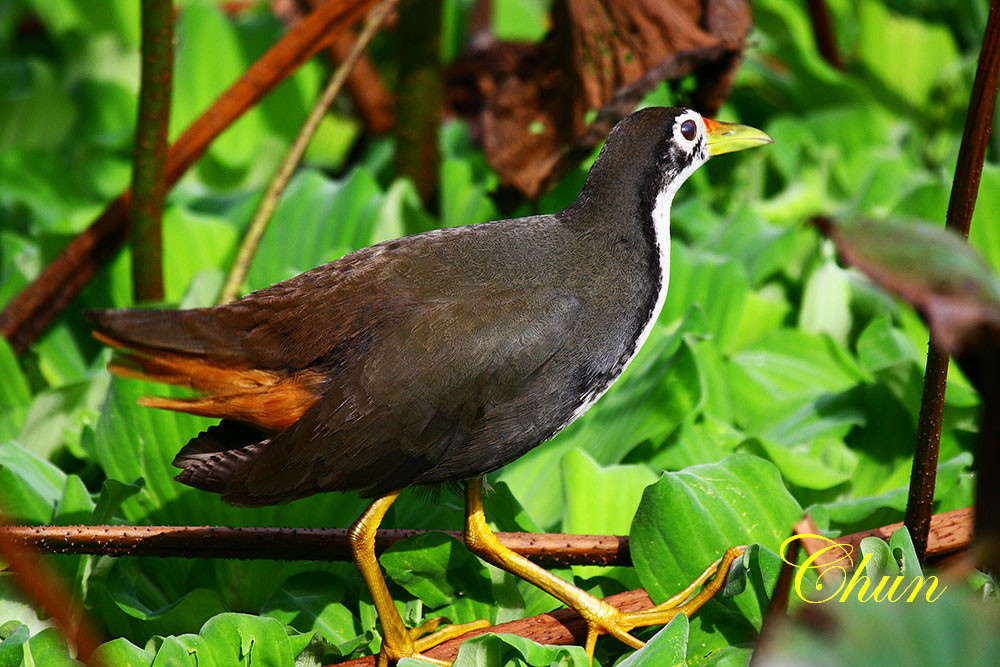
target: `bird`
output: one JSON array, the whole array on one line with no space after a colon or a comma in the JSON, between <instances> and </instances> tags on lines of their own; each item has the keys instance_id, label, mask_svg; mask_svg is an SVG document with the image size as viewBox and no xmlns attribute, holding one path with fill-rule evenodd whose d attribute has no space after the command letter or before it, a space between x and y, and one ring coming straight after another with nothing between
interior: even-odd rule
<instances>
[{"instance_id":1,"label":"bird","mask_svg":"<svg viewBox=\"0 0 1000 667\"><path fill-rule=\"evenodd\" d=\"M582 614L588 625L587 651L592 654L597 634L611 634L635 648L643 644L629 633L650 619L621 612L504 547L488 527L482 509L483 477L545 442L586 412L623 372L647 338L666 298L669 279L671 202L682 183L710 157L771 143L770 136L749 126L716 121L683 107L646 107L623 118L610 132L576 200L560 212L434 230L372 245L224 305L186 310L128 309L85 311L97 339L117 350L109 368L115 374L188 387L198 393L188 398L143 397L142 405L222 419L192 439L176 454L177 480L240 506L274 505L322 492L355 491L374 501L349 530L353 558L372 595L384 633L380 665L411 657L435 663L424 651L455 633L447 628L424 636L403 626L374 554L375 532L393 501L407 487L464 481L466 497L465 543L480 557L539 586Z\"/></svg>"}]
</instances>

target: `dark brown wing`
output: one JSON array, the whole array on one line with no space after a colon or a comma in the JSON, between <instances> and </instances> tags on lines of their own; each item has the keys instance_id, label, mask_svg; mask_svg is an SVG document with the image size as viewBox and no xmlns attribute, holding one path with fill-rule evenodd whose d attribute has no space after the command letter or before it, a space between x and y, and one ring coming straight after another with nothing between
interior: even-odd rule
<instances>
[{"instance_id":1,"label":"dark brown wing","mask_svg":"<svg viewBox=\"0 0 1000 667\"><path fill-rule=\"evenodd\" d=\"M477 447L475 436L526 390L565 346L581 307L578 299L564 295L537 293L508 296L492 294L493 309L484 309L475 298L415 310L396 328L372 340L365 356L344 368L322 398L291 427L271 437L263 447L254 441L245 454L204 452L205 443L196 439L180 453L175 464L186 467L181 481L204 488L199 479L206 480L230 502L247 505L273 504L324 491L355 489L373 495L409 486L440 467L448 468L447 479L462 479L496 467L495 461L479 457L454 465ZM220 489L219 479L229 480Z\"/></svg>"}]
</instances>

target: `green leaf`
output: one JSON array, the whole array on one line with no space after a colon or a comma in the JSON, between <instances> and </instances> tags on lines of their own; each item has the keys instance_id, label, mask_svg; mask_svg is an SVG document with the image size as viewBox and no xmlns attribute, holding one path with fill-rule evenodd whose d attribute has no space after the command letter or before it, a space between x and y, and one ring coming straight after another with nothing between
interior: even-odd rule
<instances>
[{"instance_id":1,"label":"green leaf","mask_svg":"<svg viewBox=\"0 0 1000 667\"><path fill-rule=\"evenodd\" d=\"M83 663L74 660L70 655L66 640L61 632L54 628L47 628L32 637L24 646L24 664L28 667L35 665L39 667L83 667Z\"/></svg>"},{"instance_id":2,"label":"green leaf","mask_svg":"<svg viewBox=\"0 0 1000 667\"><path fill-rule=\"evenodd\" d=\"M590 662L583 648L578 646L543 646L516 635L484 634L463 642L460 648L453 667L513 667L517 666L538 667L589 667ZM413 660L400 662L400 667L407 663L407 667L423 667L423 663Z\"/></svg>"},{"instance_id":3,"label":"green leaf","mask_svg":"<svg viewBox=\"0 0 1000 667\"><path fill-rule=\"evenodd\" d=\"M847 271L838 267L833 260L823 262L810 276L806 282L799 317L799 328L804 331L819 334L827 334L841 345L845 345L852 326L852 319L850 311L850 284Z\"/></svg>"},{"instance_id":4,"label":"green leaf","mask_svg":"<svg viewBox=\"0 0 1000 667\"><path fill-rule=\"evenodd\" d=\"M341 648L342 654L349 654L358 644L362 630L353 611L342 602L345 592L344 580L322 571L299 573L285 581L277 592L264 606L262 613L302 632L318 632L327 640Z\"/></svg>"},{"instance_id":5,"label":"green leaf","mask_svg":"<svg viewBox=\"0 0 1000 667\"><path fill-rule=\"evenodd\" d=\"M665 473L657 482L646 489L630 533L630 544L635 566L644 587L655 602L663 601L682 589L730 547L743 544L759 543L775 552L791 531L792 526L802 515L802 510L785 488L775 467L759 458L745 455L733 455L718 463L694 466L678 473ZM749 612L753 605L737 603L740 609ZM751 523L745 519L751 516L755 518Z\"/></svg>"},{"instance_id":6,"label":"green leaf","mask_svg":"<svg viewBox=\"0 0 1000 667\"><path fill-rule=\"evenodd\" d=\"M29 452L15 442L2 442L0 446L0 504L4 509L4 513L12 520L34 524L46 524L50 522L54 507L62 495L66 480L66 474L53 465Z\"/></svg>"},{"instance_id":7,"label":"green leaf","mask_svg":"<svg viewBox=\"0 0 1000 667\"><path fill-rule=\"evenodd\" d=\"M0 440L14 437L17 433L25 414L32 399L32 395L26 379L14 354L6 340L0 340L0 377L5 378L0 384Z\"/></svg>"},{"instance_id":8,"label":"green leaf","mask_svg":"<svg viewBox=\"0 0 1000 667\"><path fill-rule=\"evenodd\" d=\"M790 483L800 487L811 489L828 489L848 481L854 468L836 469L811 456L808 447L788 448L766 439L752 438L741 444L741 450L760 456L770 461L781 471L782 477Z\"/></svg>"},{"instance_id":9,"label":"green leaf","mask_svg":"<svg viewBox=\"0 0 1000 667\"><path fill-rule=\"evenodd\" d=\"M197 212L183 206L176 205L167 207L163 219L163 253L165 258L164 273L165 301L172 303L180 301L197 275L204 270L226 266L236 247L237 235L232 225L225 220L215 216Z\"/></svg>"},{"instance_id":10,"label":"green leaf","mask_svg":"<svg viewBox=\"0 0 1000 667\"><path fill-rule=\"evenodd\" d=\"M568 452L562 461L564 508L563 530L567 533L624 535L628 533L632 519L638 507L645 487L656 481L657 476L645 465L616 465L602 468L594 459L579 449ZM606 572L606 568L586 566L572 566L575 576L585 577L598 576Z\"/></svg>"},{"instance_id":11,"label":"green leaf","mask_svg":"<svg viewBox=\"0 0 1000 667\"><path fill-rule=\"evenodd\" d=\"M177 571L163 567L142 569L138 562L119 560L111 564L104 562L98 565L89 583L92 603L102 608L102 612L113 622L128 627L141 627L145 633L166 635L180 633L198 627L214 616L227 610L218 592L204 588L192 588L177 577ZM122 614L142 622L141 624L119 618ZM165 585L160 579L169 579Z\"/></svg>"},{"instance_id":12,"label":"green leaf","mask_svg":"<svg viewBox=\"0 0 1000 667\"><path fill-rule=\"evenodd\" d=\"M293 646L283 625L275 619L244 614L224 613L210 619L201 629L199 634L204 642L202 650L209 646L212 656L218 665L242 665L248 667L255 665L291 665L297 652L293 652ZM199 658L199 666L203 664Z\"/></svg>"},{"instance_id":13,"label":"green leaf","mask_svg":"<svg viewBox=\"0 0 1000 667\"><path fill-rule=\"evenodd\" d=\"M148 667L152 665L154 660L154 654L135 645L126 639L122 638L117 638L100 645L92 655L90 660L94 664L128 667Z\"/></svg>"},{"instance_id":14,"label":"green leaf","mask_svg":"<svg viewBox=\"0 0 1000 667\"><path fill-rule=\"evenodd\" d=\"M268 226L252 263L247 279L250 289L259 289L330 261L373 242L374 226L382 195L381 190L371 173L359 167L341 182L331 181L319 171L306 169L297 173L280 199L273 216L274 223ZM288 243L289 234L297 239L297 243Z\"/></svg>"},{"instance_id":15,"label":"green leaf","mask_svg":"<svg viewBox=\"0 0 1000 667\"><path fill-rule=\"evenodd\" d=\"M640 667L644 665L656 665L664 667L670 666L687 667L686 657L688 648L689 628L688 618L683 614L679 614L649 640L646 645L619 663L617 667Z\"/></svg>"},{"instance_id":16,"label":"green leaf","mask_svg":"<svg viewBox=\"0 0 1000 667\"><path fill-rule=\"evenodd\" d=\"M71 452L83 454L79 444L84 427L95 423L109 383L106 374L92 380L67 384L39 392L32 401L20 429L17 440L26 448L42 458L49 458L62 447L68 448Z\"/></svg>"},{"instance_id":17,"label":"green leaf","mask_svg":"<svg viewBox=\"0 0 1000 667\"><path fill-rule=\"evenodd\" d=\"M943 66L956 60L957 52L953 37L945 26L926 22L894 13L879 2L868 0L861 3L858 15L860 31L856 41L862 63L871 73L877 82L915 108L921 108L926 104L936 81L941 75Z\"/></svg>"},{"instance_id":18,"label":"green leaf","mask_svg":"<svg viewBox=\"0 0 1000 667\"><path fill-rule=\"evenodd\" d=\"M76 475L68 475L62 494L54 509L53 524L58 525L68 525L88 523L93 515L95 505L94 501L81 478Z\"/></svg>"},{"instance_id":19,"label":"green leaf","mask_svg":"<svg viewBox=\"0 0 1000 667\"><path fill-rule=\"evenodd\" d=\"M0 667L19 667L22 663L24 652L24 646L32 635L28 626L14 621L7 621L0 626ZM11 626L15 627L11 631Z\"/></svg>"},{"instance_id":20,"label":"green leaf","mask_svg":"<svg viewBox=\"0 0 1000 667\"><path fill-rule=\"evenodd\" d=\"M870 322L861 333L857 342L857 350L860 363L868 372L873 373L890 368L899 363L919 361L916 349L902 332L894 327L888 317L882 316Z\"/></svg>"},{"instance_id":21,"label":"green leaf","mask_svg":"<svg viewBox=\"0 0 1000 667\"><path fill-rule=\"evenodd\" d=\"M437 615L444 615L453 623L471 622L483 618L491 619L493 613L491 579L485 565L460 542L442 533L431 532L407 538L393 545L381 555L380 560L390 578L422 602Z\"/></svg>"},{"instance_id":22,"label":"green leaf","mask_svg":"<svg viewBox=\"0 0 1000 667\"><path fill-rule=\"evenodd\" d=\"M790 400L811 402L824 393L840 392L869 379L843 348L827 337L794 330L781 330L761 338L755 344L732 355L729 377L737 423L745 424L754 421L756 431L765 427L760 418L779 403Z\"/></svg>"},{"instance_id":23,"label":"green leaf","mask_svg":"<svg viewBox=\"0 0 1000 667\"><path fill-rule=\"evenodd\" d=\"M170 115L171 141L186 128L230 85L247 69L250 63L239 42L232 22L228 21L219 9L207 2L191 0L180 14L176 27L177 41L173 94ZM229 169L246 168L259 149L259 137L267 135L260 109L251 109L212 142L209 153L212 159ZM205 56L211 52L211 66L206 66Z\"/></svg>"}]
</instances>

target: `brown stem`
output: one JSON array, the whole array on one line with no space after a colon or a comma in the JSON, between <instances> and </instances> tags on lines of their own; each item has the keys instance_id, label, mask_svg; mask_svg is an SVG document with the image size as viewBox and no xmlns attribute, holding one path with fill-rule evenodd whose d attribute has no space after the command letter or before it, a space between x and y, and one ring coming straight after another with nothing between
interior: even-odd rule
<instances>
[{"instance_id":1,"label":"brown stem","mask_svg":"<svg viewBox=\"0 0 1000 667\"><path fill-rule=\"evenodd\" d=\"M970 101L946 218L946 227L968 237L990 135L1000 75L1000 0L992 0ZM916 448L906 518L918 555L923 556L927 541L928 522L932 507L948 361L947 356L936 347L932 336L925 377ZM984 477L981 470L977 484L995 483L995 477ZM996 517L983 517L979 521L998 521Z\"/></svg>"},{"instance_id":2,"label":"brown stem","mask_svg":"<svg viewBox=\"0 0 1000 667\"><path fill-rule=\"evenodd\" d=\"M141 7L142 22L141 77L133 171L129 234L132 251L133 294L136 301L162 301L164 296L161 222L165 197L168 189L165 177L168 149L168 133L172 84L174 14L171 0L142 0Z\"/></svg>"},{"instance_id":3,"label":"brown stem","mask_svg":"<svg viewBox=\"0 0 1000 667\"><path fill-rule=\"evenodd\" d=\"M77 526L0 526L0 535L13 542L47 553L130 556L295 560L351 560L346 529L237 528L204 526ZM627 536L513 533L497 533L504 544L540 564L548 567L578 565L627 566L631 564ZM407 530L379 530L375 547L378 553L404 538L429 531ZM459 531L439 531L461 540Z\"/></svg>"},{"instance_id":4,"label":"brown stem","mask_svg":"<svg viewBox=\"0 0 1000 667\"><path fill-rule=\"evenodd\" d=\"M375 0L338 0L321 5L287 33L257 61L192 124L170 148L166 179L171 187L205 151L213 139L264 96L339 34L346 30L368 10ZM109 205L94 223L72 241L42 272L29 286L11 301L0 315L0 332L18 353L22 353L72 300L106 260L113 256L124 240L126 215L131 192L127 191Z\"/></svg>"},{"instance_id":5,"label":"brown stem","mask_svg":"<svg viewBox=\"0 0 1000 667\"><path fill-rule=\"evenodd\" d=\"M829 10L825 0L808 0L808 7L814 36L819 52L830 65L839 70L843 70L844 66L839 54Z\"/></svg>"},{"instance_id":6,"label":"brown stem","mask_svg":"<svg viewBox=\"0 0 1000 667\"><path fill-rule=\"evenodd\" d=\"M923 561L926 551L931 517L933 513L933 505L942 426L949 358L936 344L932 335L929 342L917 428L914 455L911 471L905 520L919 558Z\"/></svg>"},{"instance_id":7,"label":"brown stem","mask_svg":"<svg viewBox=\"0 0 1000 667\"><path fill-rule=\"evenodd\" d=\"M438 131L443 105L443 81L440 54L440 36L443 8L442 0L400 0L397 34L399 73L395 114L396 119L395 132L396 137L395 158L396 171L399 175L412 181L425 205L431 205L438 181Z\"/></svg>"}]
</instances>

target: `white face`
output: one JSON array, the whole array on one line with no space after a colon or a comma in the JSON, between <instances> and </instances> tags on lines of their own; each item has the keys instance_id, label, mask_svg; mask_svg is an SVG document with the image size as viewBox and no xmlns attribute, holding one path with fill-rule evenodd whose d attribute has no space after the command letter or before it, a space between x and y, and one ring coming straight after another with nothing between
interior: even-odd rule
<instances>
[{"instance_id":1,"label":"white face","mask_svg":"<svg viewBox=\"0 0 1000 667\"><path fill-rule=\"evenodd\" d=\"M686 110L677 117L674 123L673 133L674 139L678 146L687 151L693 158L694 167L692 171L709 159L707 130L702 115L692 110Z\"/></svg>"}]
</instances>

